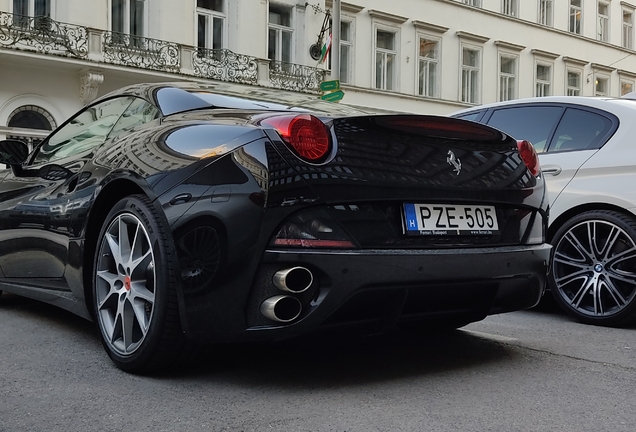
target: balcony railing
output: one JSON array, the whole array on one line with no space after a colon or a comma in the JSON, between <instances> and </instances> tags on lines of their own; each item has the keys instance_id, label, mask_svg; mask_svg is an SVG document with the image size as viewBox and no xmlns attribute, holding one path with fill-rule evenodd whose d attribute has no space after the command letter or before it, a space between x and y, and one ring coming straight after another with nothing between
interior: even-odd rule
<instances>
[{"instance_id":1,"label":"balcony railing","mask_svg":"<svg viewBox=\"0 0 636 432\"><path fill-rule=\"evenodd\" d=\"M88 31L86 27L61 23L44 16L32 17L0 12L0 47L5 47L23 50L28 50L46 54L60 55L84 59L88 57Z\"/></svg>"},{"instance_id":2,"label":"balcony railing","mask_svg":"<svg viewBox=\"0 0 636 432\"><path fill-rule=\"evenodd\" d=\"M176 73L180 71L180 47L178 44L160 40L119 33L109 32L103 32L103 57L106 62L119 65L133 67Z\"/></svg>"},{"instance_id":3,"label":"balcony railing","mask_svg":"<svg viewBox=\"0 0 636 432\"><path fill-rule=\"evenodd\" d=\"M192 62L194 75L201 77L218 80L236 82L248 84L257 84L258 78L258 62L256 58L245 55L235 53L226 49L218 49L214 50L206 49L195 49L192 55Z\"/></svg>"},{"instance_id":4,"label":"balcony railing","mask_svg":"<svg viewBox=\"0 0 636 432\"><path fill-rule=\"evenodd\" d=\"M28 17L0 11L0 48L6 48L74 58L91 62L103 63L192 76L208 79L264 86L288 90L319 94L320 83L324 80L325 73L323 69L289 63L268 60L235 53L226 49L214 50L191 47L161 40L111 32L58 22L46 17Z\"/></svg>"},{"instance_id":5,"label":"balcony railing","mask_svg":"<svg viewBox=\"0 0 636 432\"><path fill-rule=\"evenodd\" d=\"M324 80L325 71L321 69L285 62L270 60L269 77L271 82L274 87L288 90L306 92L319 92L320 83Z\"/></svg>"}]
</instances>

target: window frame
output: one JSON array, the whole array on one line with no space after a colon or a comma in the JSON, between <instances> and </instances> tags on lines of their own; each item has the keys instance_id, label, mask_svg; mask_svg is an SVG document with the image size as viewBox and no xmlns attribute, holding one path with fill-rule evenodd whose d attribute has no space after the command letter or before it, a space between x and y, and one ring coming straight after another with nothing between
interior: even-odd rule
<instances>
[{"instance_id":1,"label":"window frame","mask_svg":"<svg viewBox=\"0 0 636 432\"><path fill-rule=\"evenodd\" d=\"M636 80L627 78L621 77L620 82L620 87L619 91L620 93L620 97L624 96L626 94L634 92L636 87ZM624 85L626 84L630 86L630 87L629 91L624 91Z\"/></svg>"},{"instance_id":2,"label":"window frame","mask_svg":"<svg viewBox=\"0 0 636 432\"><path fill-rule=\"evenodd\" d=\"M575 68L571 67L566 67L565 85L566 91L566 96L581 96L583 89L582 81L583 73L582 69ZM578 87L572 86L570 85L569 76L570 74L574 74L578 76Z\"/></svg>"},{"instance_id":3,"label":"window frame","mask_svg":"<svg viewBox=\"0 0 636 432\"><path fill-rule=\"evenodd\" d=\"M594 72L594 96L605 97L611 96L611 75L606 73L600 72ZM599 84L603 83L605 84L605 88L603 91L599 91Z\"/></svg>"},{"instance_id":4,"label":"window frame","mask_svg":"<svg viewBox=\"0 0 636 432\"><path fill-rule=\"evenodd\" d=\"M501 7L501 13L504 15L514 17L518 17L519 11L519 0L502 0Z\"/></svg>"},{"instance_id":5,"label":"window frame","mask_svg":"<svg viewBox=\"0 0 636 432\"><path fill-rule=\"evenodd\" d=\"M516 54L505 51L499 50L498 55L498 79L497 83L498 87L497 92L498 97L498 101L506 101L513 100L518 98L519 74L519 62L520 56ZM507 78L507 82L511 77L513 80L513 94L511 98L509 94L507 99L502 99L502 93L503 89L502 82L502 78ZM514 71L512 74L507 72L502 71L502 58L510 59L514 60Z\"/></svg>"},{"instance_id":6,"label":"window frame","mask_svg":"<svg viewBox=\"0 0 636 432\"><path fill-rule=\"evenodd\" d=\"M27 2L27 9L28 11L27 16L31 17L35 17L35 0L21 0ZM51 19L55 19L55 13L57 0L47 0L49 5L49 13L48 17ZM10 0L9 6L11 14L16 14L15 10L14 5L15 0Z\"/></svg>"},{"instance_id":7,"label":"window frame","mask_svg":"<svg viewBox=\"0 0 636 432\"><path fill-rule=\"evenodd\" d=\"M373 26L373 33L372 80L372 89L388 91L399 91L399 67L400 27L392 26L386 24L375 22ZM377 36L379 31L393 34L393 49L379 48L377 45ZM379 87L378 88L377 65L377 58L378 54L383 54L383 76ZM388 55L393 55L394 59L391 83L391 88L389 88L387 79L388 71L387 67L389 66Z\"/></svg>"},{"instance_id":8,"label":"window frame","mask_svg":"<svg viewBox=\"0 0 636 432\"><path fill-rule=\"evenodd\" d=\"M296 38L296 15L294 6L282 3L271 2L268 2L267 17L267 53L268 59L285 63L293 63L295 60ZM271 23L269 19L272 5L276 8L284 9L289 12L290 26L288 27L283 25ZM290 47L289 60L285 60L283 53L284 49L283 38L283 32L286 32L290 34ZM270 58L270 40L269 35L271 30L276 31L276 45L274 53L274 58Z\"/></svg>"},{"instance_id":9,"label":"window frame","mask_svg":"<svg viewBox=\"0 0 636 432\"><path fill-rule=\"evenodd\" d=\"M534 97L552 96L553 92L554 82L553 76L554 72L554 63L544 60L539 59L535 60L534 75ZM538 76L538 67L549 67L549 80L540 80ZM540 95L537 87L540 85L545 89L546 84L548 87L548 92L546 95L543 91Z\"/></svg>"},{"instance_id":10,"label":"window frame","mask_svg":"<svg viewBox=\"0 0 636 432\"><path fill-rule=\"evenodd\" d=\"M215 49L223 49L228 47L228 26L227 22L228 16L228 0L222 0L223 8L222 6L223 12L216 11L211 9L202 8L197 5L198 1L194 0L195 4L195 14L194 37L197 48L214 49L214 19L217 18L222 20L222 39L220 48ZM198 26L199 16L204 16L206 20L206 27L205 31L207 36L203 46L199 46L199 30Z\"/></svg>"},{"instance_id":11,"label":"window frame","mask_svg":"<svg viewBox=\"0 0 636 432\"><path fill-rule=\"evenodd\" d=\"M463 4L475 7L479 7L480 8L482 7L482 3L481 0L462 0L462 2Z\"/></svg>"},{"instance_id":12,"label":"window frame","mask_svg":"<svg viewBox=\"0 0 636 432\"><path fill-rule=\"evenodd\" d=\"M568 31L573 34L582 35L583 29L583 0L579 0L580 5L576 6L571 3L575 0L570 0L569 4L568 27ZM577 22L576 17L577 12L579 15L579 19Z\"/></svg>"},{"instance_id":13,"label":"window frame","mask_svg":"<svg viewBox=\"0 0 636 432\"><path fill-rule=\"evenodd\" d=\"M622 47L629 49L634 49L634 20L635 10L636 9L624 6L622 8L622 22L621 41ZM631 17L630 21L626 23L625 19L626 13Z\"/></svg>"},{"instance_id":14,"label":"window frame","mask_svg":"<svg viewBox=\"0 0 636 432\"><path fill-rule=\"evenodd\" d=\"M538 18L537 20L539 24L550 27L553 27L554 17L554 5L553 0L538 0Z\"/></svg>"},{"instance_id":15,"label":"window frame","mask_svg":"<svg viewBox=\"0 0 636 432\"><path fill-rule=\"evenodd\" d=\"M596 39L603 42L609 42L610 28L609 30L610 23L611 5L612 4L604 0L597 0L597 18L596 35ZM603 6L606 8L607 14L601 14L600 7Z\"/></svg>"},{"instance_id":16,"label":"window frame","mask_svg":"<svg viewBox=\"0 0 636 432\"><path fill-rule=\"evenodd\" d=\"M459 61L460 68L459 79L459 89L458 100L464 103L477 104L481 104L482 92L481 86L482 84L483 60L483 47L478 45L463 42L460 44ZM477 85L470 85L470 90L475 89L475 100L470 100L464 98L464 94L473 93L472 91L464 92L464 80L465 72L472 72L476 71L477 80ZM477 66L465 65L464 62L464 51L467 50L477 52L478 54ZM472 84L473 80L471 79L469 84Z\"/></svg>"},{"instance_id":17,"label":"window frame","mask_svg":"<svg viewBox=\"0 0 636 432\"><path fill-rule=\"evenodd\" d=\"M148 37L149 11L149 0L120 0L124 2L124 14L123 27L125 31L121 32L116 32L113 27L114 23L113 10L113 0L109 0L109 5L110 7L108 12L109 16L109 28L112 33L124 34L125 35L130 36L131 40L134 38L144 38ZM134 34L131 32L131 28L130 5L131 1L141 1L144 3L142 24L142 34Z\"/></svg>"},{"instance_id":18,"label":"window frame","mask_svg":"<svg viewBox=\"0 0 636 432\"><path fill-rule=\"evenodd\" d=\"M349 24L350 28L349 28L351 40L344 40L342 37L342 32L341 30L340 49L340 69L339 74L341 82L347 84L353 84L354 79L355 55L355 18L345 14L341 14L341 23L345 22ZM342 46L345 46L349 48L349 58L347 61L347 77L343 80L343 51Z\"/></svg>"},{"instance_id":19,"label":"window frame","mask_svg":"<svg viewBox=\"0 0 636 432\"><path fill-rule=\"evenodd\" d=\"M417 95L420 96L439 99L441 92L441 81L442 77L441 70L442 69L441 62L442 42L442 38L438 36L433 36L424 32L418 31L416 33L417 38L416 51L416 81ZM424 90L430 88L421 84L421 64L422 60L428 63L433 63L435 66L435 74L433 86L433 94L427 94ZM420 56L420 45L422 40L433 42L436 44L436 57L432 59Z\"/></svg>"}]
</instances>

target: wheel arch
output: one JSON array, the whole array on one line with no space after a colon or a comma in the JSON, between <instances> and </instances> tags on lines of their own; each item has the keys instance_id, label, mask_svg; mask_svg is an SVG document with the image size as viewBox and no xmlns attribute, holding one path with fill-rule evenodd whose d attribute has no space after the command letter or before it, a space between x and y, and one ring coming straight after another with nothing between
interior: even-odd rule
<instances>
[{"instance_id":1,"label":"wheel arch","mask_svg":"<svg viewBox=\"0 0 636 432\"><path fill-rule=\"evenodd\" d=\"M140 185L128 179L116 179L104 186L97 196L93 204L89 213L84 235L84 257L90 257L90 260L84 260L82 276L86 306L93 319L92 294L92 277L94 256L96 250L99 233L106 218L110 210L118 201L127 196L135 194L141 194L148 195Z\"/></svg>"},{"instance_id":2,"label":"wheel arch","mask_svg":"<svg viewBox=\"0 0 636 432\"><path fill-rule=\"evenodd\" d=\"M567 222L567 221L576 216L587 211L600 210L606 210L615 211L619 213L633 217L636 217L633 213L622 207L612 204L600 202L596 202L592 203L588 203L579 205L571 208L562 213L554 220L550 222L548 230L548 242L551 242L554 236L561 226Z\"/></svg>"}]
</instances>

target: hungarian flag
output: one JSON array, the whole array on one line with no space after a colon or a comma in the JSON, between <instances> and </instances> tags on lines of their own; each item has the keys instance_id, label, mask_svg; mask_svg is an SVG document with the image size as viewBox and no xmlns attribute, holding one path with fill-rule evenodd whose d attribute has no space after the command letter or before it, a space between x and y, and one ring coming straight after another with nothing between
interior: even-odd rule
<instances>
[{"instance_id":1,"label":"hungarian flag","mask_svg":"<svg viewBox=\"0 0 636 432\"><path fill-rule=\"evenodd\" d=\"M326 59L329 53L331 46L332 41L332 37L331 33L329 33L325 42L323 46L322 45L321 53L320 62L324 62Z\"/></svg>"}]
</instances>

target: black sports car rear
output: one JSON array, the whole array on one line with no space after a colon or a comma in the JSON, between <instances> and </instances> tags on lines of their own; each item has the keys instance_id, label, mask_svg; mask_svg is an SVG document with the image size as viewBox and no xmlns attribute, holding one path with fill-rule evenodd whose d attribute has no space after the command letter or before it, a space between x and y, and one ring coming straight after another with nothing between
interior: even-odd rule
<instances>
[{"instance_id":1,"label":"black sports car rear","mask_svg":"<svg viewBox=\"0 0 636 432\"><path fill-rule=\"evenodd\" d=\"M28 155L25 144L13 141L0 142L0 161L12 167L0 173L0 289L53 303L97 322L106 352L121 369L138 372L156 370L172 365L184 343L206 341L275 340L317 331L348 327L375 332L403 325L455 328L497 313L533 307L543 294L551 246L545 244L548 204L534 148L491 128L462 120L430 116L369 114L336 104L284 99L284 95L259 91L241 95L235 85L151 84L134 86L106 95L63 124Z\"/></svg>"}]
</instances>

